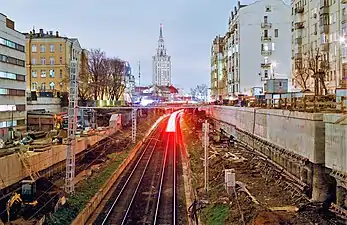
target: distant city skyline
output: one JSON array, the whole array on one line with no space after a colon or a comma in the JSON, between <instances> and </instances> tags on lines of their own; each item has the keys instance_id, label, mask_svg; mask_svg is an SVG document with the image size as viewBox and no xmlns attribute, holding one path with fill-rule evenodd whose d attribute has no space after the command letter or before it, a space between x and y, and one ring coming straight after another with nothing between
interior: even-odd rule
<instances>
[{"instance_id":1,"label":"distant city skyline","mask_svg":"<svg viewBox=\"0 0 347 225\"><path fill-rule=\"evenodd\" d=\"M180 0L165 2L165 8L160 0L142 1L134 0L117 2L106 0L95 1L87 0L62 1L56 2L40 0L23 1L19 0L12 0L3 2L1 12L16 22L16 29L22 32L29 32L34 26L37 31L41 28L45 30L59 31L61 35L65 35L72 38L78 38L82 47L87 49L100 48L109 56L118 57L130 63L138 85L138 61L141 61L141 85L152 84L152 57L155 53L158 37L158 24L163 23L165 32L165 42L172 58L172 84L187 90L199 84L209 84L211 40L218 34L223 34L227 26L227 18L237 1L221 0L217 2L209 0ZM244 4L251 2L247 0ZM122 10L114 10L116 8Z\"/></svg>"}]
</instances>

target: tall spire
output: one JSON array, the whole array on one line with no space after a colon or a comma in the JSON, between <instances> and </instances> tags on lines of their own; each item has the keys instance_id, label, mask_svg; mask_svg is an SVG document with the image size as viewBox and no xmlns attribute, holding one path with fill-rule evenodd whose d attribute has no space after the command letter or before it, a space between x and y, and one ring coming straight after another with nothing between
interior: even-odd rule
<instances>
[{"instance_id":1,"label":"tall spire","mask_svg":"<svg viewBox=\"0 0 347 225\"><path fill-rule=\"evenodd\" d=\"M160 24L160 33L159 38L162 39L163 39L163 30L162 27L163 29L163 25L161 22Z\"/></svg>"}]
</instances>

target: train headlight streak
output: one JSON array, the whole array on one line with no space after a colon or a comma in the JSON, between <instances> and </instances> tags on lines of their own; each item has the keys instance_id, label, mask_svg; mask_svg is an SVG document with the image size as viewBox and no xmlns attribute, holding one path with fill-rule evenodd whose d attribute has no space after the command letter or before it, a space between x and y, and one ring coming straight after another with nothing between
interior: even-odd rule
<instances>
[{"instance_id":1,"label":"train headlight streak","mask_svg":"<svg viewBox=\"0 0 347 225\"><path fill-rule=\"evenodd\" d=\"M167 128L166 127L166 132L176 132L176 121L177 115L183 113L184 110L178 110L180 111L176 111L172 113L168 121Z\"/></svg>"}]
</instances>

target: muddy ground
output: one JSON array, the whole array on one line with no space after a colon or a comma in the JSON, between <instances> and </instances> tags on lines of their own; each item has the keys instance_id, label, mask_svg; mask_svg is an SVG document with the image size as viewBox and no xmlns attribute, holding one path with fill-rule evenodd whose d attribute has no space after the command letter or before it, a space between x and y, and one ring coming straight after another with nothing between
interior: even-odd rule
<instances>
[{"instance_id":1,"label":"muddy ground","mask_svg":"<svg viewBox=\"0 0 347 225\"><path fill-rule=\"evenodd\" d=\"M204 185L203 152L201 137L201 129L202 125L196 116L185 114L184 119L183 131L190 156L190 162L192 173L192 182L193 186L196 190L198 200L207 200L209 204L204 205L204 209L200 210L198 214L203 224L211 224L215 225L228 224L248 224L252 225L281 224L305 225L314 224L324 225L333 224L347 224L346 221L342 221L329 212L323 212L320 205L310 204L307 198L299 193L294 191L284 180L272 175L268 172L269 166L260 164L253 153L245 148L237 145L233 147L225 148L218 148L219 146L213 146L209 153L210 157L209 166L209 190L207 196L203 189ZM236 186L236 198L233 191L228 194L224 186L225 178L224 169L231 169L235 169L236 181L240 184ZM244 189L240 188L244 185Z\"/></svg>"}]
</instances>

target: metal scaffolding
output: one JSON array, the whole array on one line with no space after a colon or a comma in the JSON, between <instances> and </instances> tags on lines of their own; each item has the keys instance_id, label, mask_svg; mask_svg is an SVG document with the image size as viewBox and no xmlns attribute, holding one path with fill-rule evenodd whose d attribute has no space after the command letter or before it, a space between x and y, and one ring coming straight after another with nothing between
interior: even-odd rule
<instances>
[{"instance_id":1,"label":"metal scaffolding","mask_svg":"<svg viewBox=\"0 0 347 225\"><path fill-rule=\"evenodd\" d=\"M75 166L75 154L76 146L75 135L77 126L78 102L78 83L77 85L78 77L78 62L74 60L70 62L70 86L69 95L68 118L68 137L67 141L66 162L66 172L65 187L65 191L70 194L75 192L74 191Z\"/></svg>"}]
</instances>

